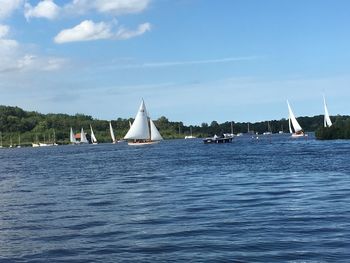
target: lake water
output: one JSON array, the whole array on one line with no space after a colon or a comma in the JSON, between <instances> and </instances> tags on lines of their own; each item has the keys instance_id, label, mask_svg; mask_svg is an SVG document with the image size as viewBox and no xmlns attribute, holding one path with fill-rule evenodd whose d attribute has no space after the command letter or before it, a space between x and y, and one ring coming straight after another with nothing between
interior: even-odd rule
<instances>
[{"instance_id":1,"label":"lake water","mask_svg":"<svg viewBox=\"0 0 350 263\"><path fill-rule=\"evenodd\" d=\"M42 148L0 149L0 262L330 262L350 262L350 141L317 141L313 139L290 139L284 136L263 136L258 140L247 138L236 138L232 144L204 145L200 139L165 141L157 145L142 147L131 147L124 143L115 145L109 144L82 146L65 146Z\"/></svg>"}]
</instances>

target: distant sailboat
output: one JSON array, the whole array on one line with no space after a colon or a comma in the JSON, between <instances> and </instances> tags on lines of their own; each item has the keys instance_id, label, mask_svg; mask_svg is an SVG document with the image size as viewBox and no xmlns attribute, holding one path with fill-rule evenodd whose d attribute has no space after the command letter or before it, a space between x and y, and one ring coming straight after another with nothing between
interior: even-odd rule
<instances>
[{"instance_id":1,"label":"distant sailboat","mask_svg":"<svg viewBox=\"0 0 350 263\"><path fill-rule=\"evenodd\" d=\"M81 128L80 141L80 143L87 144L90 142L88 141L85 133L83 129L84 128Z\"/></svg>"},{"instance_id":2,"label":"distant sailboat","mask_svg":"<svg viewBox=\"0 0 350 263\"><path fill-rule=\"evenodd\" d=\"M18 138L18 143L17 148L21 148L21 139L20 134Z\"/></svg>"},{"instance_id":3,"label":"distant sailboat","mask_svg":"<svg viewBox=\"0 0 350 263\"><path fill-rule=\"evenodd\" d=\"M38 141L38 137L36 134L35 138L36 136L35 143L32 143L32 147L40 147L39 140Z\"/></svg>"},{"instance_id":4,"label":"distant sailboat","mask_svg":"<svg viewBox=\"0 0 350 263\"><path fill-rule=\"evenodd\" d=\"M269 121L267 121L267 131L262 134L265 135L271 135L272 133L272 131Z\"/></svg>"},{"instance_id":5,"label":"distant sailboat","mask_svg":"<svg viewBox=\"0 0 350 263\"><path fill-rule=\"evenodd\" d=\"M113 145L114 143L115 145L116 141L114 133L112 126L111 121L109 123L110 133Z\"/></svg>"},{"instance_id":6,"label":"distant sailboat","mask_svg":"<svg viewBox=\"0 0 350 263\"><path fill-rule=\"evenodd\" d=\"M323 94L324 104L324 112L325 110L324 119L324 127L330 127L332 126L332 122L330 118L326 103L325 97Z\"/></svg>"},{"instance_id":7,"label":"distant sailboat","mask_svg":"<svg viewBox=\"0 0 350 263\"><path fill-rule=\"evenodd\" d=\"M98 144L98 142L95 136L91 125L90 126L91 136L91 140L92 144Z\"/></svg>"},{"instance_id":8,"label":"distant sailboat","mask_svg":"<svg viewBox=\"0 0 350 263\"><path fill-rule=\"evenodd\" d=\"M293 139L294 138L300 137L307 136L307 133L306 135L295 117L293 112L287 99L287 103L289 112L289 130L292 135ZM293 131L294 128L294 133Z\"/></svg>"},{"instance_id":9,"label":"distant sailboat","mask_svg":"<svg viewBox=\"0 0 350 263\"><path fill-rule=\"evenodd\" d=\"M129 140L128 145L141 145L152 144L157 143L163 139L158 130L151 119L149 118L144 101L142 100L139 110L132 125L127 133L124 138L125 140Z\"/></svg>"},{"instance_id":10,"label":"distant sailboat","mask_svg":"<svg viewBox=\"0 0 350 263\"><path fill-rule=\"evenodd\" d=\"M74 135L73 130L71 126L70 133L70 143L73 144L77 144L77 139L76 141L75 134Z\"/></svg>"},{"instance_id":11,"label":"distant sailboat","mask_svg":"<svg viewBox=\"0 0 350 263\"><path fill-rule=\"evenodd\" d=\"M193 136L192 131L192 127L190 127L190 136L185 136L185 139L193 139L197 137Z\"/></svg>"}]
</instances>

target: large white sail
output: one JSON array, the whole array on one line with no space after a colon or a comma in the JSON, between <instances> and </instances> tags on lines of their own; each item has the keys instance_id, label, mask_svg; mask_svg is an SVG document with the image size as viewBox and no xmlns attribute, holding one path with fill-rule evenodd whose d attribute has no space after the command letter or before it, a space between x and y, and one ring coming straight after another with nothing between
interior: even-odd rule
<instances>
[{"instance_id":1,"label":"large white sail","mask_svg":"<svg viewBox=\"0 0 350 263\"><path fill-rule=\"evenodd\" d=\"M91 125L90 124L91 135L91 139L92 143L97 143L97 140L95 136Z\"/></svg>"},{"instance_id":2,"label":"large white sail","mask_svg":"<svg viewBox=\"0 0 350 263\"><path fill-rule=\"evenodd\" d=\"M72 128L71 126L70 133L70 142L73 143L77 143L75 136L73 132Z\"/></svg>"},{"instance_id":3,"label":"large white sail","mask_svg":"<svg viewBox=\"0 0 350 263\"><path fill-rule=\"evenodd\" d=\"M291 122L295 132L296 133L300 131L302 131L302 129L298 122L297 121L291 108L288 101L287 102L289 113L289 118Z\"/></svg>"},{"instance_id":4,"label":"large white sail","mask_svg":"<svg viewBox=\"0 0 350 263\"><path fill-rule=\"evenodd\" d=\"M140 106L140 107L133 123L129 130L125 136L124 139L129 140L146 140L150 139L150 130L148 122L148 118L146 109L143 99Z\"/></svg>"},{"instance_id":5,"label":"large white sail","mask_svg":"<svg viewBox=\"0 0 350 263\"><path fill-rule=\"evenodd\" d=\"M88 143L88 141L84 131L82 127L81 130L81 136L80 143Z\"/></svg>"},{"instance_id":6,"label":"large white sail","mask_svg":"<svg viewBox=\"0 0 350 263\"><path fill-rule=\"evenodd\" d=\"M150 121L150 125L151 137L151 141L159 141L164 139L162 137L155 125L151 119Z\"/></svg>"},{"instance_id":7,"label":"large white sail","mask_svg":"<svg viewBox=\"0 0 350 263\"><path fill-rule=\"evenodd\" d=\"M330 127L332 126L332 122L330 118L326 103L325 96L323 96L324 102L324 109L325 113L324 118L324 127Z\"/></svg>"},{"instance_id":8,"label":"large white sail","mask_svg":"<svg viewBox=\"0 0 350 263\"><path fill-rule=\"evenodd\" d=\"M116 142L114 133L111 122L110 120L109 125L111 138L113 143L115 143Z\"/></svg>"}]
</instances>

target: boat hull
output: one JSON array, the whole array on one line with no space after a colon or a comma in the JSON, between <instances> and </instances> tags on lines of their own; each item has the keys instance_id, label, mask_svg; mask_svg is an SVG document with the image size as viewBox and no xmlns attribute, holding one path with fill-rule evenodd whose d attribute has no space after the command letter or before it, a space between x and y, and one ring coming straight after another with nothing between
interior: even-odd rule
<instances>
[{"instance_id":1,"label":"boat hull","mask_svg":"<svg viewBox=\"0 0 350 263\"><path fill-rule=\"evenodd\" d=\"M231 137L221 138L217 138L213 137L211 138L207 138L203 139L203 142L206 144L210 144L217 143L215 144L224 143L231 143L233 138Z\"/></svg>"},{"instance_id":2,"label":"boat hull","mask_svg":"<svg viewBox=\"0 0 350 263\"><path fill-rule=\"evenodd\" d=\"M309 134L302 133L298 133L300 134L293 133L291 136L291 138L301 138L309 136L307 135Z\"/></svg>"},{"instance_id":3,"label":"boat hull","mask_svg":"<svg viewBox=\"0 0 350 263\"><path fill-rule=\"evenodd\" d=\"M139 146L150 145L159 143L159 141L149 141L145 142L128 142L128 145L133 146Z\"/></svg>"}]
</instances>

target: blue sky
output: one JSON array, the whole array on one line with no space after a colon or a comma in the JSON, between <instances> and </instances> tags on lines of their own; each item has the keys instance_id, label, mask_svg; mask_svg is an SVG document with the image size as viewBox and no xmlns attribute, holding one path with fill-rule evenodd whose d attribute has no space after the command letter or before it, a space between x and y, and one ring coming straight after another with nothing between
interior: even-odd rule
<instances>
[{"instance_id":1,"label":"blue sky","mask_svg":"<svg viewBox=\"0 0 350 263\"><path fill-rule=\"evenodd\" d=\"M214 121L256 121L284 118L288 116L286 100L290 101L296 116L310 116L323 113L322 93L326 94L330 115L349 114L350 86L350 15L350 2L345 0L332 1L320 0L301 1L257 0L223 0L219 1L203 0L36 0L0 0L0 104L16 106L45 113L82 113L105 119L126 118L134 116L143 97L150 113L155 119L163 115L174 121L182 121L186 124L197 124Z\"/></svg>"}]
</instances>

